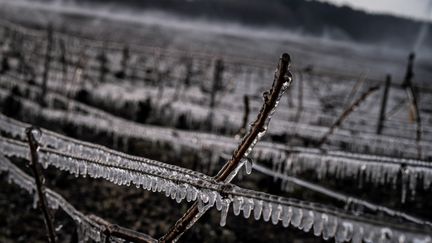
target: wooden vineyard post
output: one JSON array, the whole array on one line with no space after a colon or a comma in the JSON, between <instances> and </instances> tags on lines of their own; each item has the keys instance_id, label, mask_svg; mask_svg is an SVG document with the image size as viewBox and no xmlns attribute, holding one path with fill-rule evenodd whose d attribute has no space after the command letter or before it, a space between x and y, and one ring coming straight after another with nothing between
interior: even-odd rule
<instances>
[{"instance_id":1,"label":"wooden vineyard post","mask_svg":"<svg viewBox=\"0 0 432 243\"><path fill-rule=\"evenodd\" d=\"M121 70L117 72L115 76L120 79L122 79L126 78L127 74L127 69L129 62L130 54L129 47L127 46L125 46L122 51L122 59L120 64L121 68Z\"/></svg>"},{"instance_id":2,"label":"wooden vineyard post","mask_svg":"<svg viewBox=\"0 0 432 243\"><path fill-rule=\"evenodd\" d=\"M66 46L65 41L62 39L59 40L60 54L60 61L62 64L62 79L64 84L66 84L67 80L68 66L67 67Z\"/></svg>"},{"instance_id":3,"label":"wooden vineyard post","mask_svg":"<svg viewBox=\"0 0 432 243\"><path fill-rule=\"evenodd\" d=\"M405 76L403 81L401 85L402 87L406 87L410 85L411 85L412 81L414 77L414 74L413 69L415 57L415 53L410 53L408 57L408 62Z\"/></svg>"},{"instance_id":4,"label":"wooden vineyard post","mask_svg":"<svg viewBox=\"0 0 432 243\"><path fill-rule=\"evenodd\" d=\"M10 66L8 57L8 53L4 50L2 50L2 56L0 70L0 74L3 74L9 71L10 70ZM2 38L3 40L1 41L6 41L11 38L10 35L10 30L7 28L5 28L4 35Z\"/></svg>"},{"instance_id":5,"label":"wooden vineyard post","mask_svg":"<svg viewBox=\"0 0 432 243\"><path fill-rule=\"evenodd\" d=\"M40 99L40 104L44 104L45 98L47 91L47 84L49 76L51 57L52 46L53 38L53 29L52 24L48 25L47 34L47 42L45 55L44 68L42 80L42 91Z\"/></svg>"},{"instance_id":6,"label":"wooden vineyard post","mask_svg":"<svg viewBox=\"0 0 432 243\"><path fill-rule=\"evenodd\" d=\"M107 72L108 72L107 63L107 57L103 48L98 56L99 64L99 82L102 83L105 81Z\"/></svg>"},{"instance_id":7,"label":"wooden vineyard post","mask_svg":"<svg viewBox=\"0 0 432 243\"><path fill-rule=\"evenodd\" d=\"M38 159L39 159L37 151L39 146L37 141L34 135L41 132L40 130L34 127L26 128L26 133L30 149L30 167L34 175L38 198L39 200L39 205L43 213L45 223L49 240L50 243L54 243L56 242L53 223L51 214L48 208L47 200L45 195L44 180L42 175L39 170Z\"/></svg>"},{"instance_id":8,"label":"wooden vineyard post","mask_svg":"<svg viewBox=\"0 0 432 243\"><path fill-rule=\"evenodd\" d=\"M215 102L216 97L216 93L220 90L222 83L222 79L223 75L224 67L223 61L221 59L217 59L216 61L212 87L210 101L210 109L213 109L215 106L216 100Z\"/></svg>"},{"instance_id":9,"label":"wooden vineyard post","mask_svg":"<svg viewBox=\"0 0 432 243\"><path fill-rule=\"evenodd\" d=\"M207 119L207 126L210 131L213 131L214 107L215 109L216 103L216 97L217 93L220 89L222 84L222 80L224 68L223 62L221 59L217 59L215 64L213 80L210 96L209 111L210 109Z\"/></svg>"},{"instance_id":10,"label":"wooden vineyard post","mask_svg":"<svg viewBox=\"0 0 432 243\"><path fill-rule=\"evenodd\" d=\"M248 95L244 95L243 99L244 107L244 111L242 123L241 127L239 130L239 131L236 136L241 137L246 133L247 129L248 119L250 111L250 106L249 97Z\"/></svg>"},{"instance_id":11,"label":"wooden vineyard post","mask_svg":"<svg viewBox=\"0 0 432 243\"><path fill-rule=\"evenodd\" d=\"M377 130L376 132L377 134L381 134L385 118L386 110L387 103L389 90L391 83L391 77L392 76L388 75L386 77L385 85L381 102L380 112L379 114L379 118L377 126Z\"/></svg>"},{"instance_id":12,"label":"wooden vineyard post","mask_svg":"<svg viewBox=\"0 0 432 243\"><path fill-rule=\"evenodd\" d=\"M265 133L271 117L283 93L290 87L292 80L292 76L289 70L290 58L288 54L284 53L280 59L271 89L264 93L264 102L255 122L251 126L250 130L244 137L242 141L233 154L232 158L228 161L214 178L218 182L229 183L235 175L234 173L248 154L253 148L257 142ZM162 242L175 242L182 236L185 231L194 225L194 223L211 207L207 206L200 212L198 208L198 201L196 201L175 224L169 230L159 241Z\"/></svg>"}]
</instances>

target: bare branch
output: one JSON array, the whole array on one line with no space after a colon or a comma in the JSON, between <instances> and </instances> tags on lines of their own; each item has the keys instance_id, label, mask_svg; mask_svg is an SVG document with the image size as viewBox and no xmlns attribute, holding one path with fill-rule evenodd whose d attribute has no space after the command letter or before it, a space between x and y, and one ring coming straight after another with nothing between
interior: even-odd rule
<instances>
[{"instance_id":1,"label":"bare branch","mask_svg":"<svg viewBox=\"0 0 432 243\"><path fill-rule=\"evenodd\" d=\"M108 236L111 236L120 238L128 241L140 243L153 243L157 242L156 240L149 236L136 231L119 226L115 224L112 224L105 220L95 215L92 214L87 216L89 219L97 223L98 224L105 226L105 229L104 234Z\"/></svg>"},{"instance_id":2,"label":"bare branch","mask_svg":"<svg viewBox=\"0 0 432 243\"><path fill-rule=\"evenodd\" d=\"M333 134L334 130L341 125L344 120L363 102L366 98L374 92L379 89L379 85L370 88L357 99L351 106L344 110L342 114L339 117L332 125L329 129L327 133L326 132L317 144L317 147L321 147L327 140L330 135Z\"/></svg>"},{"instance_id":3,"label":"bare branch","mask_svg":"<svg viewBox=\"0 0 432 243\"><path fill-rule=\"evenodd\" d=\"M406 88L406 91L408 98L410 106L410 111L414 118L416 122L416 140L418 148L418 158L421 158L421 148L420 144L421 138L421 121L420 112L418 106L418 98L415 91L413 86L410 82Z\"/></svg>"},{"instance_id":4,"label":"bare branch","mask_svg":"<svg viewBox=\"0 0 432 243\"><path fill-rule=\"evenodd\" d=\"M38 165L38 155L37 151L39 146L34 136L35 133L41 133L41 131L34 127L29 127L26 131L28 141L30 149L31 160L30 167L34 175L37 190L39 201L39 205L43 213L48 236L50 243L54 243L56 242L53 224L51 215L47 205L47 201L44 188L43 181L43 177L39 170Z\"/></svg>"}]
</instances>

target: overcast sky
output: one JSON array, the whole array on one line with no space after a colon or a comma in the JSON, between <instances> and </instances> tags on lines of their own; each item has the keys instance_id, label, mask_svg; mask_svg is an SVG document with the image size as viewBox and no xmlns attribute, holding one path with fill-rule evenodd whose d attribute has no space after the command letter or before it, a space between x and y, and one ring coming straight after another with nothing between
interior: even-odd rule
<instances>
[{"instance_id":1,"label":"overcast sky","mask_svg":"<svg viewBox=\"0 0 432 243\"><path fill-rule=\"evenodd\" d=\"M431 0L320 0L334 3L339 5L344 4L352 6L354 8L358 8L366 10L372 12L382 12L411 17L419 19L426 19L431 20L430 14L427 13L427 9L431 10L429 6Z\"/></svg>"}]
</instances>

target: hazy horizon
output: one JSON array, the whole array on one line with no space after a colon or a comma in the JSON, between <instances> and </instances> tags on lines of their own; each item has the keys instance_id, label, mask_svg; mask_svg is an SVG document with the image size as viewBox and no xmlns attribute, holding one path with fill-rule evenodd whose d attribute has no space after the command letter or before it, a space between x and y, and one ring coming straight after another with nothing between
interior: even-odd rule
<instances>
[{"instance_id":1,"label":"hazy horizon","mask_svg":"<svg viewBox=\"0 0 432 243\"><path fill-rule=\"evenodd\" d=\"M431 14L432 0L415 0L411 1L401 0L381 0L377 1L365 0L318 0L324 2L326 2L340 6L346 5L351 7L355 9L363 10L370 13L378 13L389 14L401 17L406 17L411 18L431 21Z\"/></svg>"}]
</instances>

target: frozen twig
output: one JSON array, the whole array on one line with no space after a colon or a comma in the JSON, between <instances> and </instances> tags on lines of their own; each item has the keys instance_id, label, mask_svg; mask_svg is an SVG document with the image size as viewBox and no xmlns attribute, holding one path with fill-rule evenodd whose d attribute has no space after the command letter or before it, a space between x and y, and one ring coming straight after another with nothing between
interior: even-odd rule
<instances>
[{"instance_id":1,"label":"frozen twig","mask_svg":"<svg viewBox=\"0 0 432 243\"><path fill-rule=\"evenodd\" d=\"M356 94L359 88L363 85L366 80L367 75L365 74L363 75L361 75L357 80L357 81L352 88L349 94L346 98L345 105L344 104L344 109L345 109L350 106L351 103L353 98Z\"/></svg>"},{"instance_id":2,"label":"frozen twig","mask_svg":"<svg viewBox=\"0 0 432 243\"><path fill-rule=\"evenodd\" d=\"M133 230L119 226L115 224L112 224L105 220L95 215L92 214L87 216L89 219L95 222L100 225L102 225L105 227L104 234L109 237L115 237L123 239L127 241L141 243L153 243L157 242L156 240L149 236Z\"/></svg>"},{"instance_id":3,"label":"frozen twig","mask_svg":"<svg viewBox=\"0 0 432 243\"><path fill-rule=\"evenodd\" d=\"M64 40L62 39L59 40L60 54L60 58L59 58L62 65L62 80L65 85L67 81L68 68L67 66L66 49L66 45Z\"/></svg>"},{"instance_id":4,"label":"frozen twig","mask_svg":"<svg viewBox=\"0 0 432 243\"><path fill-rule=\"evenodd\" d=\"M420 114L418 106L418 99L415 88L413 83L414 73L413 69L414 67L415 53L411 52L408 58L408 62L407 69L404 80L401 87L405 88L410 106L410 113L416 122L416 140L418 148L418 156L420 159L421 155L421 147L419 143L421 139L421 121Z\"/></svg>"},{"instance_id":5,"label":"frozen twig","mask_svg":"<svg viewBox=\"0 0 432 243\"><path fill-rule=\"evenodd\" d=\"M243 99L244 107L244 112L243 116L242 125L237 134L236 137L243 137L247 130L248 119L250 111L249 98L249 96L248 95L244 95Z\"/></svg>"},{"instance_id":6,"label":"frozen twig","mask_svg":"<svg viewBox=\"0 0 432 243\"><path fill-rule=\"evenodd\" d=\"M292 183L296 185L327 196L334 199L341 201L345 203L347 208L354 206L358 206L363 207L374 212L379 212L383 214L387 215L391 217L397 217L409 221L413 223L417 223L421 222L430 225L430 222L425 221L419 218L417 218L406 213L399 211L364 200L359 198L353 197L319 185L310 182L293 176L289 176L275 171L259 164L255 163L253 165L254 170L273 177L278 178L284 181Z\"/></svg>"},{"instance_id":7,"label":"frozen twig","mask_svg":"<svg viewBox=\"0 0 432 243\"><path fill-rule=\"evenodd\" d=\"M418 98L414 89L413 84L412 86L411 83L406 87L406 91L408 98L410 106L410 111L414 118L416 123L416 140L418 148L418 156L420 159L421 155L421 148L420 144L421 138L421 121L420 112L418 106Z\"/></svg>"},{"instance_id":8,"label":"frozen twig","mask_svg":"<svg viewBox=\"0 0 432 243\"><path fill-rule=\"evenodd\" d=\"M271 117L282 95L291 84L292 76L289 70L290 58L288 54L284 53L280 59L277 71L276 71L272 87L269 91L264 93L264 102L255 122L252 125L250 129L238 147L234 152L232 157L224 166L215 177L215 181L228 183L232 178L231 174L236 171L241 162L251 151L257 142L265 133ZM206 205L205 209L200 212L198 209L198 202L196 201L175 224L169 230L160 240L160 242L174 242L201 217L210 207Z\"/></svg>"},{"instance_id":9,"label":"frozen twig","mask_svg":"<svg viewBox=\"0 0 432 243\"><path fill-rule=\"evenodd\" d=\"M54 243L56 242L53 224L51 215L49 210L45 193L44 183L43 182L44 180L39 170L38 165L38 155L37 151L39 146L34 135L42 132L38 129L33 127L29 127L26 131L28 142L29 143L31 160L30 167L34 175L36 187L38 195L39 200L39 204L43 213L48 236L50 243Z\"/></svg>"},{"instance_id":10,"label":"frozen twig","mask_svg":"<svg viewBox=\"0 0 432 243\"><path fill-rule=\"evenodd\" d=\"M343 112L338 118L332 125L329 129L322 137L317 144L317 147L321 147L327 140L330 135L333 134L334 130L341 125L344 120L363 102L366 98L377 90L379 89L379 84L378 86L374 86L370 88L364 93L346 109Z\"/></svg>"}]
</instances>

